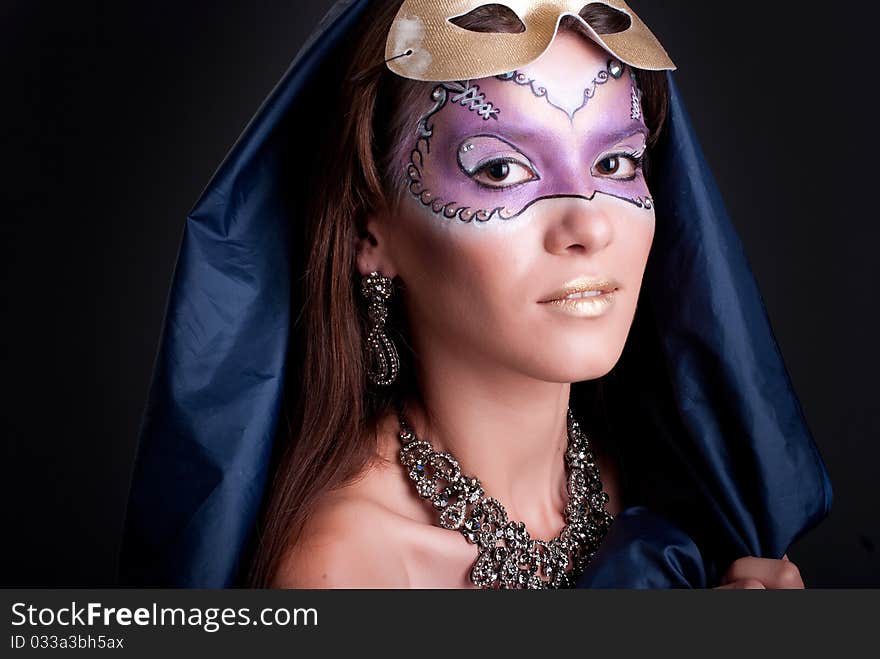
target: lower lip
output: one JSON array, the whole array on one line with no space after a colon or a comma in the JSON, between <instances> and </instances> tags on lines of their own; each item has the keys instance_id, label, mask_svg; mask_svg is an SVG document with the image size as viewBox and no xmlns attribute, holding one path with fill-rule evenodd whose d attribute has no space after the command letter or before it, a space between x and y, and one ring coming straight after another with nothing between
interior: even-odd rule
<instances>
[{"instance_id":1,"label":"lower lip","mask_svg":"<svg viewBox=\"0 0 880 659\"><path fill-rule=\"evenodd\" d=\"M541 303L568 315L581 318L593 318L601 316L607 312L613 305L615 296L615 292L613 291L596 296L572 299L555 300Z\"/></svg>"}]
</instances>

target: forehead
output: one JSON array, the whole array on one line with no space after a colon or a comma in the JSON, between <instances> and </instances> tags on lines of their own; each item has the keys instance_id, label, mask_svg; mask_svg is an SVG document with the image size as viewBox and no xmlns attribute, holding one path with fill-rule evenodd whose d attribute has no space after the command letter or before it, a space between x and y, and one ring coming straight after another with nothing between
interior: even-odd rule
<instances>
[{"instance_id":1,"label":"forehead","mask_svg":"<svg viewBox=\"0 0 880 659\"><path fill-rule=\"evenodd\" d=\"M605 69L612 56L585 36L570 30L563 30L558 34L549 47L537 60L519 70L534 79L538 80L558 93L576 93L583 90L586 83L590 82L598 71Z\"/></svg>"},{"instance_id":2,"label":"forehead","mask_svg":"<svg viewBox=\"0 0 880 659\"><path fill-rule=\"evenodd\" d=\"M613 57L586 37L570 31L562 31L539 59L518 71L517 80L503 80L493 77L470 81L498 111L497 119L487 121L461 104L450 106L449 111L436 118L453 133L462 135L475 130L521 133L554 134L561 137L620 133L641 128L645 131L643 120L632 118L633 89L628 70L618 79L601 77Z\"/></svg>"}]
</instances>

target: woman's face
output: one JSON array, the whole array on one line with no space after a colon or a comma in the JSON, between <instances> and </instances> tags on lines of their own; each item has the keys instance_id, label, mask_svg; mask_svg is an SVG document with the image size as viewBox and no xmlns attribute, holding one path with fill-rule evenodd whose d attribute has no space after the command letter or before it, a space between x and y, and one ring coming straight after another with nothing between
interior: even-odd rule
<instances>
[{"instance_id":1,"label":"woman's face","mask_svg":"<svg viewBox=\"0 0 880 659\"><path fill-rule=\"evenodd\" d=\"M487 368L500 367L547 382L575 382L602 377L618 361L631 325L655 227L653 206L640 164L648 133L642 114L639 91L629 69L581 35L563 30L540 59L521 70L503 76L430 87L423 105L413 109L422 136L406 149L405 161L410 185L397 204L384 233L390 261L406 288L406 304L416 350L439 350ZM579 283L595 284L602 294L566 302L559 300L579 288Z\"/></svg>"}]
</instances>

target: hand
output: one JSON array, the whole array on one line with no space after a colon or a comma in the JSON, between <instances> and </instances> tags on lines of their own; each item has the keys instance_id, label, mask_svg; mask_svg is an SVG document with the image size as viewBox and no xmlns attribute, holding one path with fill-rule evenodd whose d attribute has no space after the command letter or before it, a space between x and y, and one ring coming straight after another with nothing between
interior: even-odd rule
<instances>
[{"instance_id":1,"label":"hand","mask_svg":"<svg viewBox=\"0 0 880 659\"><path fill-rule=\"evenodd\" d=\"M739 559L733 563L722 578L719 589L805 589L798 567L788 559L786 554L781 560L747 557Z\"/></svg>"}]
</instances>

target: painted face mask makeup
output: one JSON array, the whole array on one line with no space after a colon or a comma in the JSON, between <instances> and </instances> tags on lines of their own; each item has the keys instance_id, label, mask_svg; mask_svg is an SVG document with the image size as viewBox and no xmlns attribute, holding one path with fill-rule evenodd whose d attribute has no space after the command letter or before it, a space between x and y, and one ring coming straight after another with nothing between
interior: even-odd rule
<instances>
[{"instance_id":1,"label":"painted face mask makeup","mask_svg":"<svg viewBox=\"0 0 880 659\"><path fill-rule=\"evenodd\" d=\"M605 194L650 211L653 206L641 167L648 131L643 119L639 91L631 68L610 57L602 68L583 80L541 80L550 66L540 66L480 80L438 84L432 91L433 108L419 120L419 138L410 156L408 171L410 193L436 214L465 221L513 220L539 201L567 196L593 200L596 194Z\"/></svg>"},{"instance_id":2,"label":"painted face mask makeup","mask_svg":"<svg viewBox=\"0 0 880 659\"><path fill-rule=\"evenodd\" d=\"M651 212L653 206L641 167L648 133L633 69L670 70L676 68L661 45L625 2L614 0L600 2L621 18L616 30L603 29L601 36L580 14L590 3L574 0L509 0L491 3L494 11L508 14L505 31L466 28L464 19L487 11L487 3L476 0L405 0L389 31L386 47L387 67L397 74L410 79L437 82L431 93L431 108L418 121L418 138L406 164L411 195L437 215L466 222L516 218L540 200L564 197L594 199L596 194L608 195ZM582 69L560 61L555 68L539 65L557 36L562 18L569 17L580 23L584 34L607 55L602 66L592 61Z\"/></svg>"}]
</instances>

